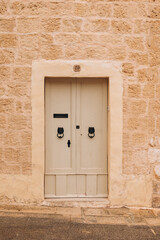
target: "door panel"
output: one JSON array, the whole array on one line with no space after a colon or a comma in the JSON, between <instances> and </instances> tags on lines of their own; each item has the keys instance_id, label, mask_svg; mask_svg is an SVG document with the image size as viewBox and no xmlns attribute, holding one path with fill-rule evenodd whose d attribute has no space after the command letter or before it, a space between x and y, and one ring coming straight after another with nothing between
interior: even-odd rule
<instances>
[{"instance_id":1,"label":"door panel","mask_svg":"<svg viewBox=\"0 0 160 240\"><path fill-rule=\"evenodd\" d=\"M77 195L79 196L83 195L81 196L85 196L86 194L86 178L85 180L86 176L84 175L78 175L77 173Z\"/></svg>"},{"instance_id":2,"label":"door panel","mask_svg":"<svg viewBox=\"0 0 160 240\"><path fill-rule=\"evenodd\" d=\"M61 78L57 79L51 78L47 78L45 86L45 105L46 143L46 154L45 177L45 197L107 197L107 84L105 79L84 79L71 79ZM57 128L60 127L64 129L64 138L57 138ZM88 127L94 127L95 131L95 137L91 138L88 135ZM54 114L68 114L68 118L54 118ZM71 146L66 145L69 139L71 143Z\"/></svg>"},{"instance_id":3,"label":"door panel","mask_svg":"<svg viewBox=\"0 0 160 240\"><path fill-rule=\"evenodd\" d=\"M73 87L72 80L58 79L59 80L47 79L45 89L45 93L46 98L45 99L46 119L45 123L46 123L46 173L53 173L51 172L57 173L72 172L75 166L74 165L72 156L73 152L71 147L69 148L67 144L68 140L70 140L72 145L72 137L74 133L74 129L72 129L73 123L72 124L73 116L72 118L74 108L72 106L72 101ZM57 128L64 128L64 138L58 138L57 136ZM54 118L54 114L68 114L68 118Z\"/></svg>"},{"instance_id":4,"label":"door panel","mask_svg":"<svg viewBox=\"0 0 160 240\"><path fill-rule=\"evenodd\" d=\"M80 107L76 110L81 112L79 114L80 118L80 122L79 141L79 145L76 147L79 148L78 161L78 173L106 173L107 169L107 85L104 79L81 79L77 82L80 89L80 98L78 99ZM88 135L88 127L94 127L95 131L95 137L91 138Z\"/></svg>"},{"instance_id":5,"label":"door panel","mask_svg":"<svg viewBox=\"0 0 160 240\"><path fill-rule=\"evenodd\" d=\"M66 196L67 194L67 186L66 188L67 184L66 186L67 181L67 177L65 173L64 175L56 175L56 190L55 194L58 196Z\"/></svg>"}]
</instances>

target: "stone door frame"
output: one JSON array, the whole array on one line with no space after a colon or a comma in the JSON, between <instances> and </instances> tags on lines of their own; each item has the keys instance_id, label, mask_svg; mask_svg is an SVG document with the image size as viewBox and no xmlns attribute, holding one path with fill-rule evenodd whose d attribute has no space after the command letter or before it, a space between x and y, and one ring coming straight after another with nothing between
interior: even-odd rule
<instances>
[{"instance_id":1,"label":"stone door frame","mask_svg":"<svg viewBox=\"0 0 160 240\"><path fill-rule=\"evenodd\" d=\"M97 77L108 78L109 86L108 98L109 102L108 123L108 198L110 202L110 205L151 206L152 181L150 176L137 176L136 178L132 176L126 176L122 174L122 146L123 124L123 81L121 72L121 68L119 64L112 64L107 61L96 61L74 60L73 61L57 60L49 61L43 60L33 61L32 68L32 185L32 190L31 194L34 195L34 198L44 200L44 186L45 140L44 103L44 81L45 77L73 77L80 78ZM78 64L81 68L75 71L74 66Z\"/></svg>"}]
</instances>

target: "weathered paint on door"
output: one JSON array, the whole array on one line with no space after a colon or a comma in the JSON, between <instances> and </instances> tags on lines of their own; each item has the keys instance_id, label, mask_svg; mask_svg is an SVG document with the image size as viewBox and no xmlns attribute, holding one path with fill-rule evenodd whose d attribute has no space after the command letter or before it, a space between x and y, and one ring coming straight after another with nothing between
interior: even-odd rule
<instances>
[{"instance_id":1,"label":"weathered paint on door","mask_svg":"<svg viewBox=\"0 0 160 240\"><path fill-rule=\"evenodd\" d=\"M78 79L72 78L74 79L61 78L57 79L51 78L46 78L45 85L45 122L46 128L45 150L46 154L45 173L45 197L107 197L107 83L106 79L88 78ZM64 129L64 137L60 138L57 137L57 129L59 128ZM65 114L55 118L53 114ZM71 145L67 144L70 139ZM89 127L92 133L89 134Z\"/></svg>"}]
</instances>

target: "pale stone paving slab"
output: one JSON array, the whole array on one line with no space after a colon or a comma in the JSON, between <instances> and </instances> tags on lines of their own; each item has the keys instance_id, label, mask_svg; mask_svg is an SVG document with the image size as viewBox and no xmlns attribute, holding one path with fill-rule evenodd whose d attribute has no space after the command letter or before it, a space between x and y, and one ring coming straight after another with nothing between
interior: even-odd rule
<instances>
[{"instance_id":1,"label":"pale stone paving slab","mask_svg":"<svg viewBox=\"0 0 160 240\"><path fill-rule=\"evenodd\" d=\"M125 225L132 226L137 225L150 226L148 227L155 226L160 226L160 209L151 209L131 208L127 208L123 207L119 208L107 208L106 206L102 207L95 207L89 208L86 204L86 207L80 207L74 206L70 202L70 206L63 207L59 205L60 206L31 206L33 207L27 206L20 206L16 205L10 206L5 205L0 207L0 216L20 217L31 216L35 216L38 218L44 217L45 218L51 218L61 220L67 220L71 222L83 223L90 224L112 224Z\"/></svg>"}]
</instances>

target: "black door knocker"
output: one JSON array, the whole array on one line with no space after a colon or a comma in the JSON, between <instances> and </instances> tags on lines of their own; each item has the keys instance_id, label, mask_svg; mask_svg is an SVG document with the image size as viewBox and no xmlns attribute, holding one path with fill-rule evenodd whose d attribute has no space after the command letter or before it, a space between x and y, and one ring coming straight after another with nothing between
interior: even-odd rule
<instances>
[{"instance_id":1,"label":"black door knocker","mask_svg":"<svg viewBox=\"0 0 160 240\"><path fill-rule=\"evenodd\" d=\"M92 138L95 137L95 128L93 127L89 127L88 130L88 137Z\"/></svg>"},{"instance_id":2,"label":"black door knocker","mask_svg":"<svg viewBox=\"0 0 160 240\"><path fill-rule=\"evenodd\" d=\"M64 136L64 128L60 127L58 127L57 130L57 137L59 138L63 138Z\"/></svg>"}]
</instances>

